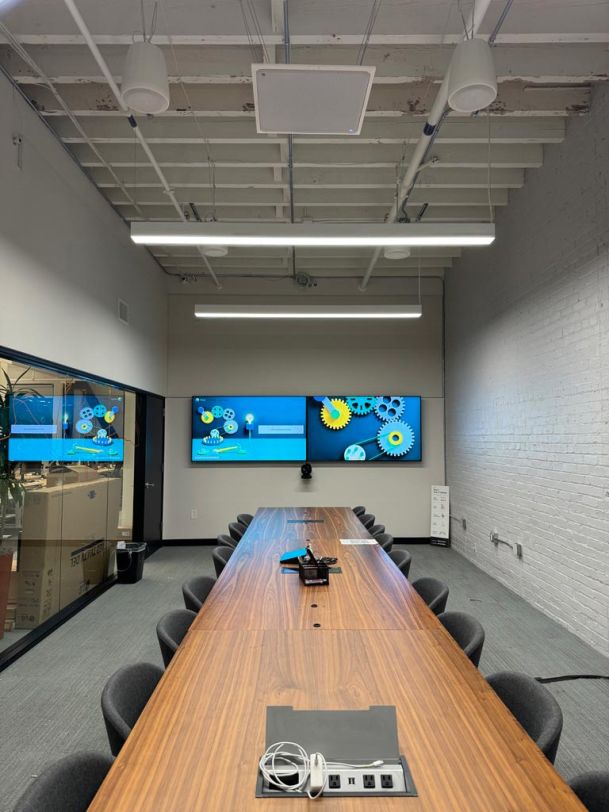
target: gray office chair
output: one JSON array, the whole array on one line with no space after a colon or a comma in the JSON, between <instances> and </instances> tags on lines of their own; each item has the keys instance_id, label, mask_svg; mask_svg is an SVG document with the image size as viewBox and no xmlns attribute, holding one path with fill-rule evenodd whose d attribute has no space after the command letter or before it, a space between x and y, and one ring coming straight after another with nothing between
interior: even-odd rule
<instances>
[{"instance_id":1,"label":"gray office chair","mask_svg":"<svg viewBox=\"0 0 609 812\"><path fill-rule=\"evenodd\" d=\"M443 613L445 609L449 593L449 587L441 581L432 577L422 577L413 582L412 585L428 606L436 615Z\"/></svg>"},{"instance_id":2,"label":"gray office chair","mask_svg":"<svg viewBox=\"0 0 609 812\"><path fill-rule=\"evenodd\" d=\"M483 628L477 619L468 614L460 612L445 612L438 615L438 619L475 666L478 667L485 638L485 633Z\"/></svg>"},{"instance_id":3,"label":"gray office chair","mask_svg":"<svg viewBox=\"0 0 609 812\"><path fill-rule=\"evenodd\" d=\"M390 553L392 549L394 540L393 536L387 533L377 535L375 538L379 545L383 548L385 552Z\"/></svg>"},{"instance_id":4,"label":"gray office chair","mask_svg":"<svg viewBox=\"0 0 609 812\"><path fill-rule=\"evenodd\" d=\"M607 812L609 809L609 772L589 772L578 775L569 782L570 787L574 791L578 798L589 812Z\"/></svg>"},{"instance_id":5,"label":"gray office chair","mask_svg":"<svg viewBox=\"0 0 609 812\"><path fill-rule=\"evenodd\" d=\"M109 755L93 752L80 752L63 758L45 769L28 787L15 806L13 812L86 812L112 764L113 760Z\"/></svg>"},{"instance_id":6,"label":"gray office chair","mask_svg":"<svg viewBox=\"0 0 609 812\"><path fill-rule=\"evenodd\" d=\"M242 513L237 516L237 522L243 525L247 528L250 525L254 518L254 516L250 514L246 513Z\"/></svg>"},{"instance_id":7,"label":"gray office chair","mask_svg":"<svg viewBox=\"0 0 609 812\"><path fill-rule=\"evenodd\" d=\"M212 576L196 576L183 583L182 590L185 608L193 612L198 613L202 607L216 581Z\"/></svg>"},{"instance_id":8,"label":"gray office chair","mask_svg":"<svg viewBox=\"0 0 609 812\"><path fill-rule=\"evenodd\" d=\"M358 518L360 518L367 512L365 506L361 505L358 505L352 508L352 509L355 514Z\"/></svg>"},{"instance_id":9,"label":"gray office chair","mask_svg":"<svg viewBox=\"0 0 609 812\"><path fill-rule=\"evenodd\" d=\"M116 756L119 752L157 685L163 674L163 670L157 666L149 663L138 663L121 668L115 672L107 682L103 690L101 700L102 711L112 754Z\"/></svg>"},{"instance_id":10,"label":"gray office chair","mask_svg":"<svg viewBox=\"0 0 609 812\"><path fill-rule=\"evenodd\" d=\"M401 571L405 578L408 578L409 573L412 561L412 557L409 552L402 550L396 550L398 549L389 551L389 556L391 559Z\"/></svg>"},{"instance_id":11,"label":"gray office chair","mask_svg":"<svg viewBox=\"0 0 609 812\"><path fill-rule=\"evenodd\" d=\"M228 525L229 534L234 541L238 543L246 532L247 527L238 522L233 522Z\"/></svg>"},{"instance_id":12,"label":"gray office chair","mask_svg":"<svg viewBox=\"0 0 609 812\"><path fill-rule=\"evenodd\" d=\"M554 763L563 725L562 711L557 701L547 689L533 678L525 674L505 671L493 674L487 677L487 681L528 734L536 743L551 763Z\"/></svg>"},{"instance_id":13,"label":"gray office chair","mask_svg":"<svg viewBox=\"0 0 609 812\"><path fill-rule=\"evenodd\" d=\"M217 535L217 546L226 546L232 549L236 549L237 543L231 536L225 534Z\"/></svg>"},{"instance_id":14,"label":"gray office chair","mask_svg":"<svg viewBox=\"0 0 609 812\"><path fill-rule=\"evenodd\" d=\"M375 524L371 529L370 527L369 532L372 536L376 537L380 535L384 534L386 529L384 525L380 524Z\"/></svg>"},{"instance_id":15,"label":"gray office chair","mask_svg":"<svg viewBox=\"0 0 609 812\"><path fill-rule=\"evenodd\" d=\"M158 641L160 646L162 657L166 669L185 636L192 623L197 617L196 613L187 609L178 609L166 613L159 621L156 628Z\"/></svg>"},{"instance_id":16,"label":"gray office chair","mask_svg":"<svg viewBox=\"0 0 609 812\"><path fill-rule=\"evenodd\" d=\"M374 526L376 521L376 517L372 514L365 513L360 519L361 522L368 531Z\"/></svg>"},{"instance_id":17,"label":"gray office chair","mask_svg":"<svg viewBox=\"0 0 609 812\"><path fill-rule=\"evenodd\" d=\"M222 546L214 548L212 555L212 557L217 577L219 577L234 551L229 548Z\"/></svg>"}]
</instances>

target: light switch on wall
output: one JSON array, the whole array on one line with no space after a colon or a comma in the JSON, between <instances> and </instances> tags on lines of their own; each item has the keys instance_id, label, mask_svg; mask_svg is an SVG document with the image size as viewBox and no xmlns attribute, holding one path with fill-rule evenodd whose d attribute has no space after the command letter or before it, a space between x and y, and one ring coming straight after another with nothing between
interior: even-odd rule
<instances>
[{"instance_id":1,"label":"light switch on wall","mask_svg":"<svg viewBox=\"0 0 609 812\"><path fill-rule=\"evenodd\" d=\"M190 516L191 520L196 520L198 517L198 509L194 508L192 510L191 508Z\"/></svg>"}]
</instances>

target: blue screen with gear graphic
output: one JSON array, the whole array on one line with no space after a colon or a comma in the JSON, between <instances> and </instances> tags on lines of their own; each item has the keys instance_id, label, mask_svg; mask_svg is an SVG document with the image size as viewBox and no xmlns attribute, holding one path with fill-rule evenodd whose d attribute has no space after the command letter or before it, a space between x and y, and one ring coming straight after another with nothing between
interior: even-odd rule
<instances>
[{"instance_id":1,"label":"blue screen with gear graphic","mask_svg":"<svg viewBox=\"0 0 609 812\"><path fill-rule=\"evenodd\" d=\"M192 462L302 461L306 460L306 402L304 397L224 396L195 396L192 400Z\"/></svg>"},{"instance_id":2,"label":"blue screen with gear graphic","mask_svg":"<svg viewBox=\"0 0 609 812\"><path fill-rule=\"evenodd\" d=\"M421 460L421 398L417 396L354 396L328 395L307 398L307 444L309 461L380 462L416 462Z\"/></svg>"}]
</instances>

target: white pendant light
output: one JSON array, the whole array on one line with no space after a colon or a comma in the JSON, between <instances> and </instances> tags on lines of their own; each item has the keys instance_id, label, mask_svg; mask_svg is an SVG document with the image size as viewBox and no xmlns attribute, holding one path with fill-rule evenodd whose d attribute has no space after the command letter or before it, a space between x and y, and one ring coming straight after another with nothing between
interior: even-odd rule
<instances>
[{"instance_id":1,"label":"white pendant light","mask_svg":"<svg viewBox=\"0 0 609 812\"><path fill-rule=\"evenodd\" d=\"M495 226L491 223L413 223L409 224L391 223L376 224L284 223L265 223L171 222L132 222L131 227L131 238L136 244L153 245L200 245L206 249L212 246L217 247L245 246L260 247L264 246L329 247L478 246L490 245L495 240Z\"/></svg>"},{"instance_id":2,"label":"white pendant light","mask_svg":"<svg viewBox=\"0 0 609 812\"><path fill-rule=\"evenodd\" d=\"M449 69L448 104L456 112L469 114L488 107L495 99L497 95L497 82L491 49L486 40L474 38L465 40L457 45L453 53Z\"/></svg>"},{"instance_id":3,"label":"white pendant light","mask_svg":"<svg viewBox=\"0 0 609 812\"><path fill-rule=\"evenodd\" d=\"M385 319L396 320L418 318L422 317L422 308L421 304L413 305L349 305L345 306L337 305L195 305L194 316L200 319L317 319L342 320L365 319Z\"/></svg>"},{"instance_id":4,"label":"white pendant light","mask_svg":"<svg viewBox=\"0 0 609 812\"><path fill-rule=\"evenodd\" d=\"M166 64L162 49L148 41L135 42L129 47L125 60L122 81L122 95L125 102L132 111L143 114L158 114L167 110L170 102L170 96Z\"/></svg>"},{"instance_id":5,"label":"white pendant light","mask_svg":"<svg viewBox=\"0 0 609 812\"><path fill-rule=\"evenodd\" d=\"M403 246L385 246L383 254L385 259L390 260L400 260L408 258L411 254L411 250L407 247Z\"/></svg>"}]
</instances>

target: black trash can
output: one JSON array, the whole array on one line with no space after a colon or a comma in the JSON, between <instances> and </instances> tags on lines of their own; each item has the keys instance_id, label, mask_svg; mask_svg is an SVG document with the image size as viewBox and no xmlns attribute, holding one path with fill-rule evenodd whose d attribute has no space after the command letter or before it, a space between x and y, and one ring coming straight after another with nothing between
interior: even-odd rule
<instances>
[{"instance_id":1,"label":"black trash can","mask_svg":"<svg viewBox=\"0 0 609 812\"><path fill-rule=\"evenodd\" d=\"M147 547L146 543L129 542L125 544L125 549L116 548L117 579L119 583L135 583L142 579L145 556Z\"/></svg>"}]
</instances>

